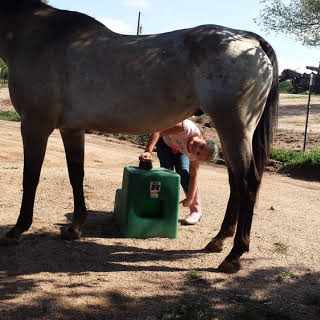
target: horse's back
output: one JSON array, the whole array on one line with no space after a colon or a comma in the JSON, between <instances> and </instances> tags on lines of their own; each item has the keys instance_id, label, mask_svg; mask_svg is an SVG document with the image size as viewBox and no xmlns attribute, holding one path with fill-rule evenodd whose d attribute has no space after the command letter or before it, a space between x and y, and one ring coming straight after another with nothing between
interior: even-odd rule
<instances>
[{"instance_id":1,"label":"horse's back","mask_svg":"<svg viewBox=\"0 0 320 320\"><path fill-rule=\"evenodd\" d=\"M261 71L263 64L268 65L268 59L259 45L259 41L253 34L214 25L207 25L160 34L137 37L121 35L111 31L94 19L83 14L44 7L34 16L35 24L30 30L39 30L39 34L30 42L26 41L27 35L19 46L27 48L15 56L13 72L11 78L15 93L13 99L18 107L24 103L34 112L48 114L57 127L83 127L135 133L148 132L167 127L188 117L208 102L224 99L226 87L235 93L232 98L236 99L240 90L244 90L243 79L254 76ZM171 117L163 117L163 114L171 114ZM27 96L26 90L31 90ZM30 59L35 63L29 64Z\"/></svg>"},{"instance_id":2,"label":"horse's back","mask_svg":"<svg viewBox=\"0 0 320 320\"><path fill-rule=\"evenodd\" d=\"M136 117L133 121L148 130L146 123L157 123L161 126L169 126L191 115L203 103L198 97L206 86L210 86L210 96L213 92L220 100L220 94L225 94L226 87L240 89L244 76L250 72L253 78L256 74L257 64L265 64L270 66L270 62L259 46L259 41L248 33L212 25L208 25L161 34L140 37L132 36L124 36L102 31L90 38L74 42L68 49L69 87L69 96L73 103L86 110L90 104L91 111L99 118L106 114L114 125L119 120L115 117L122 117L126 113L132 115L134 109ZM161 119L163 114L172 113L172 123L159 123L156 119ZM83 87L82 93L78 90Z\"/></svg>"}]
</instances>

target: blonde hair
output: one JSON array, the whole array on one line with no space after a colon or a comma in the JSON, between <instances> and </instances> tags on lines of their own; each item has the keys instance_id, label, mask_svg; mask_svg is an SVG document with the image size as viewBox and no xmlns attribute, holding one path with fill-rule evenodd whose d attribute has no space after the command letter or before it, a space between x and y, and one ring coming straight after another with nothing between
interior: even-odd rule
<instances>
[{"instance_id":1,"label":"blonde hair","mask_svg":"<svg viewBox=\"0 0 320 320\"><path fill-rule=\"evenodd\" d=\"M208 162L215 162L217 160L219 153L218 145L217 144L214 140L208 139L206 139L206 141L210 151L209 154L207 161Z\"/></svg>"}]
</instances>

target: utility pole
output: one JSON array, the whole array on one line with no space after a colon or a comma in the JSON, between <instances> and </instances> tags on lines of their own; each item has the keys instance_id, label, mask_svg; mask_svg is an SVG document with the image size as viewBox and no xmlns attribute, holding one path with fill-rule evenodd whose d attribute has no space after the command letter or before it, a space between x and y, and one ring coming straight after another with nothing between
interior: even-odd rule
<instances>
[{"instance_id":1,"label":"utility pole","mask_svg":"<svg viewBox=\"0 0 320 320\"><path fill-rule=\"evenodd\" d=\"M305 127L304 138L303 152L305 152L306 146L307 135L308 125L309 116L310 108L310 102L312 89L316 90L315 91L316 94L317 92L317 88L319 85L320 68L320 64L319 63L319 67L307 66L306 65L306 69L317 72L318 74L318 81L316 81L316 75L312 72L310 75L309 89L308 100L307 111Z\"/></svg>"},{"instance_id":2,"label":"utility pole","mask_svg":"<svg viewBox=\"0 0 320 320\"><path fill-rule=\"evenodd\" d=\"M137 35L138 37L141 32L140 20L141 16L141 12L139 10L138 17L137 31Z\"/></svg>"},{"instance_id":3,"label":"utility pole","mask_svg":"<svg viewBox=\"0 0 320 320\"><path fill-rule=\"evenodd\" d=\"M306 146L307 135L308 125L309 116L310 108L310 104L311 92L313 87L315 83L315 74L313 73L310 74L309 91L308 100L307 111L305 127L304 139L303 152L305 152Z\"/></svg>"},{"instance_id":4,"label":"utility pole","mask_svg":"<svg viewBox=\"0 0 320 320\"><path fill-rule=\"evenodd\" d=\"M317 74L315 82L314 93L319 94L320 92L320 61L319 63L319 67L307 66L306 65L306 69L310 69L309 70L317 72Z\"/></svg>"}]
</instances>

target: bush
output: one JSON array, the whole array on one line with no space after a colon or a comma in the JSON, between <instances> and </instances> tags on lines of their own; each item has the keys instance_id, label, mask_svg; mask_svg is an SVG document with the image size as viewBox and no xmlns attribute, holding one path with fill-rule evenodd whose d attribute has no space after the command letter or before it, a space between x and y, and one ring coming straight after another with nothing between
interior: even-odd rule
<instances>
[{"instance_id":1,"label":"bush","mask_svg":"<svg viewBox=\"0 0 320 320\"><path fill-rule=\"evenodd\" d=\"M117 134L112 134L104 133L105 136L108 136L116 138L120 140L124 140L132 142L132 143L144 146L146 145L151 135L152 134L138 135L126 135L115 133Z\"/></svg>"},{"instance_id":2,"label":"bush","mask_svg":"<svg viewBox=\"0 0 320 320\"><path fill-rule=\"evenodd\" d=\"M16 112L12 111L0 111L0 120L13 121L19 122L21 121L20 117Z\"/></svg>"},{"instance_id":3,"label":"bush","mask_svg":"<svg viewBox=\"0 0 320 320\"><path fill-rule=\"evenodd\" d=\"M303 151L289 151L281 149L274 149L272 150L271 151L271 158L275 160L280 161L284 166L307 167L320 167L320 150L314 149L309 152L304 153Z\"/></svg>"},{"instance_id":4,"label":"bush","mask_svg":"<svg viewBox=\"0 0 320 320\"><path fill-rule=\"evenodd\" d=\"M287 80L287 81L280 82L279 85L279 92L282 93L292 93L293 87L292 82L291 84L291 80Z\"/></svg>"},{"instance_id":5,"label":"bush","mask_svg":"<svg viewBox=\"0 0 320 320\"><path fill-rule=\"evenodd\" d=\"M291 80L285 80L287 81L280 82L279 85L279 92L282 93L287 93L296 94L307 93L307 91L302 87L297 86L293 86Z\"/></svg>"},{"instance_id":6,"label":"bush","mask_svg":"<svg viewBox=\"0 0 320 320\"><path fill-rule=\"evenodd\" d=\"M7 81L8 79L8 70L7 66L1 58L0 57L0 61L1 75L0 73L1 79L3 79Z\"/></svg>"}]
</instances>

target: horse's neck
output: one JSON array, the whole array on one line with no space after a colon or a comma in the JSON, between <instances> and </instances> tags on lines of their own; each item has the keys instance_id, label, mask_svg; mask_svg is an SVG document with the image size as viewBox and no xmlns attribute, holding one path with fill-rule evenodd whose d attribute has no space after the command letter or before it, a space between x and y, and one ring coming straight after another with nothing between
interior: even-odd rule
<instances>
[{"instance_id":1,"label":"horse's neck","mask_svg":"<svg viewBox=\"0 0 320 320\"><path fill-rule=\"evenodd\" d=\"M7 64L8 62L9 56L9 52L10 42L12 41L13 37L13 33L9 25L11 23L5 23L6 21L6 19L2 19L1 14L0 17L0 56Z\"/></svg>"},{"instance_id":2,"label":"horse's neck","mask_svg":"<svg viewBox=\"0 0 320 320\"><path fill-rule=\"evenodd\" d=\"M52 28L54 19L60 20L65 22L68 21L67 26L65 31L67 32L72 29L76 29L80 31L82 27L86 28L86 34L91 27L94 30L100 28L104 30L104 35L112 37L116 35L115 33L104 26L99 22L90 17L76 12L60 10L47 5L42 4L38 6L27 7L24 9L6 11L2 12L1 9L1 0L0 1L0 57L8 63L9 55L15 51L16 46L21 40L24 41L30 36L35 44L36 40L40 42L47 41L49 37L59 32L58 28ZM46 21L52 21L47 25ZM37 0L29 0L33 2ZM57 27L60 23L56 23ZM36 30L40 32L35 32Z\"/></svg>"},{"instance_id":3,"label":"horse's neck","mask_svg":"<svg viewBox=\"0 0 320 320\"><path fill-rule=\"evenodd\" d=\"M9 59L9 55L16 42L19 42L19 35L26 32L29 27L31 31L31 29L39 18L36 13L38 11L38 15L45 14L45 11L56 10L48 6L44 6L40 5L39 7L33 6L35 7L14 10L0 11L0 56L7 64ZM43 13L40 12L43 10Z\"/></svg>"}]
</instances>

